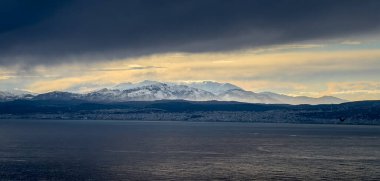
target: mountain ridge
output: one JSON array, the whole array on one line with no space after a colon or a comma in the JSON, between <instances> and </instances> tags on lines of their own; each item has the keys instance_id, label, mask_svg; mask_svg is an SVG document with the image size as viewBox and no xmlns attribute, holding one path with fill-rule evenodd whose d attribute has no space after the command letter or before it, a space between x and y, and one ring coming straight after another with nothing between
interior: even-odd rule
<instances>
[{"instance_id":1,"label":"mountain ridge","mask_svg":"<svg viewBox=\"0 0 380 181\"><path fill-rule=\"evenodd\" d=\"M234 101L252 103L277 104L290 104L294 105L303 104L309 104L313 105L320 104L337 104L349 101L331 96L324 96L317 98L302 96L295 97L271 92L263 92L259 93L248 91L230 83L222 83L210 81L194 82L181 82L177 83L171 82L162 82L146 80L138 83L132 83L128 82L119 84L111 88L104 88L86 93L77 93L61 91L55 91L34 95L29 94L21 95L17 95L7 92L0 92L0 101L7 101L21 99L48 100L81 100L97 102L114 102L137 101L171 100L205 101L215 100L220 101Z\"/></svg>"}]
</instances>

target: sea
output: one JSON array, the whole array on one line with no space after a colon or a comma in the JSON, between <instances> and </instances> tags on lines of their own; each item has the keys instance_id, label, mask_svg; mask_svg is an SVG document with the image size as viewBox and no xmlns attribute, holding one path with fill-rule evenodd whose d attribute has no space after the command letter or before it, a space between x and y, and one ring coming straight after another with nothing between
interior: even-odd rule
<instances>
[{"instance_id":1,"label":"sea","mask_svg":"<svg viewBox=\"0 0 380 181\"><path fill-rule=\"evenodd\" d=\"M190 122L168 121L124 121L102 120L0 120L0 180L183 180L364 180L380 180L380 126L307 124L276 124L225 122Z\"/></svg>"}]
</instances>

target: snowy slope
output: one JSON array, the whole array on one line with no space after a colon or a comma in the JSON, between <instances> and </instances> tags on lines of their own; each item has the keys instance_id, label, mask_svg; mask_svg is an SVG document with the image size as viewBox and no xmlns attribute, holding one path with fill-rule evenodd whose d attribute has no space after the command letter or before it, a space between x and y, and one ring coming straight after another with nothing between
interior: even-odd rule
<instances>
[{"instance_id":1,"label":"snowy slope","mask_svg":"<svg viewBox=\"0 0 380 181\"><path fill-rule=\"evenodd\" d=\"M34 96L28 92L24 91L11 91L13 92L5 91L0 91L0 101L9 101L19 99L29 99Z\"/></svg>"},{"instance_id":2,"label":"snowy slope","mask_svg":"<svg viewBox=\"0 0 380 181\"><path fill-rule=\"evenodd\" d=\"M218 95L227 91L232 90L238 89L242 90L241 88L235 85L228 83L221 83L210 81L203 81L201 82L196 82L184 83L182 84L187 85L191 87L207 91L212 93L216 95Z\"/></svg>"},{"instance_id":3,"label":"snowy slope","mask_svg":"<svg viewBox=\"0 0 380 181\"><path fill-rule=\"evenodd\" d=\"M211 100L216 98L212 93L202 90L183 85L170 85L163 83L151 83L153 84L133 88L124 90L120 90L116 89L112 90L108 89L104 89L83 95L85 100L100 101L146 101L168 99L179 99L200 101L203 100Z\"/></svg>"},{"instance_id":4,"label":"snowy slope","mask_svg":"<svg viewBox=\"0 0 380 181\"><path fill-rule=\"evenodd\" d=\"M272 104L276 104L280 103L279 101L270 96L252 92L251 91L247 91L240 89L232 89L234 90L229 90L219 95L219 100L228 101L236 101L254 103L261 103Z\"/></svg>"},{"instance_id":5,"label":"snowy slope","mask_svg":"<svg viewBox=\"0 0 380 181\"><path fill-rule=\"evenodd\" d=\"M113 87L113 89L124 90L136 88L140 87L147 86L155 84L162 83L160 82L148 80L144 80L144 81L136 83L132 83L128 82L124 83L121 83Z\"/></svg>"}]
</instances>

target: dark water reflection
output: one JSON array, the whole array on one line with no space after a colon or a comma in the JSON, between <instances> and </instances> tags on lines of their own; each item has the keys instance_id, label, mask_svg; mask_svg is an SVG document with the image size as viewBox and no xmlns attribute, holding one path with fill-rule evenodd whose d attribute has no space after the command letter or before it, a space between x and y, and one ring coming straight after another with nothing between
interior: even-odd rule
<instances>
[{"instance_id":1,"label":"dark water reflection","mask_svg":"<svg viewBox=\"0 0 380 181\"><path fill-rule=\"evenodd\" d=\"M227 123L154 122L116 121L59 121L37 120L0 120L0 174L1 180L196 180L218 179L237 180L257 179L272 180L318 180L322 179L333 180L380 180L380 127L373 126L315 125Z\"/></svg>"}]
</instances>

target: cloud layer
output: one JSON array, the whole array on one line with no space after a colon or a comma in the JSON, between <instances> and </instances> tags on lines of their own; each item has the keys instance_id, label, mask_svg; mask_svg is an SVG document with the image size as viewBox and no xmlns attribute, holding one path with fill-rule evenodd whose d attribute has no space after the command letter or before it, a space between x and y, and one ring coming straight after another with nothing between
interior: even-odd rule
<instances>
[{"instance_id":1,"label":"cloud layer","mask_svg":"<svg viewBox=\"0 0 380 181\"><path fill-rule=\"evenodd\" d=\"M61 2L57 2L42 0L9 1L0 2L1 21L0 32L0 66L9 66L19 64L31 66L60 64L70 62L89 62L115 59L160 53L175 52L200 52L233 50L313 40L317 40L375 33L379 32L380 18L380 1L372 0L346 0L342 1L320 0L303 1L291 0L276 1L268 0L236 0L232 1L222 0L188 0L184 1L172 0L113 0L109 1L99 0L76 0Z\"/></svg>"}]
</instances>

